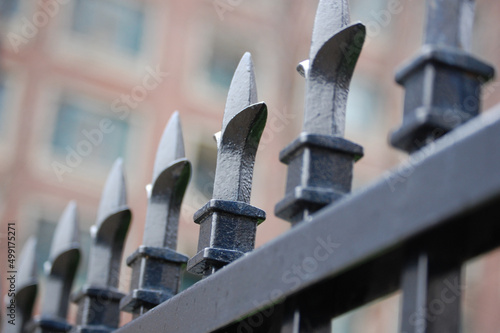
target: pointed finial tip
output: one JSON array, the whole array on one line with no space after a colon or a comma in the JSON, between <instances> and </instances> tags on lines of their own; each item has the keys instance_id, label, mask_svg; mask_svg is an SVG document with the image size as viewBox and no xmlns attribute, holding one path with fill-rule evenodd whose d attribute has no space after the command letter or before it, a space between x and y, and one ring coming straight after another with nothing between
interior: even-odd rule
<instances>
[{"instance_id":1,"label":"pointed finial tip","mask_svg":"<svg viewBox=\"0 0 500 333\"><path fill-rule=\"evenodd\" d=\"M113 168L121 168L123 165L123 159L122 157L118 157L115 161L113 165Z\"/></svg>"},{"instance_id":2,"label":"pointed finial tip","mask_svg":"<svg viewBox=\"0 0 500 333\"><path fill-rule=\"evenodd\" d=\"M79 232L78 225L77 206L76 201L72 200L68 204L62 214L54 233L49 259L49 261L55 260L55 258L61 254L69 249L79 246Z\"/></svg>"},{"instance_id":3,"label":"pointed finial tip","mask_svg":"<svg viewBox=\"0 0 500 333\"><path fill-rule=\"evenodd\" d=\"M26 241L22 249L19 259L18 266L19 278L17 282L17 287L20 289L27 285L31 284L36 283L37 278L36 269L36 254L37 238L31 235Z\"/></svg>"},{"instance_id":4,"label":"pointed finial tip","mask_svg":"<svg viewBox=\"0 0 500 333\"><path fill-rule=\"evenodd\" d=\"M311 47L310 54L310 60L313 61L318 51L324 43L336 34L336 33L350 24L350 12L348 0L320 0L317 10L314 24Z\"/></svg>"},{"instance_id":5,"label":"pointed finial tip","mask_svg":"<svg viewBox=\"0 0 500 333\"><path fill-rule=\"evenodd\" d=\"M107 179L102 193L97 215L96 224L99 227L107 218L109 216L116 213L121 210L127 205L125 177L123 167L123 160L119 157L113 165Z\"/></svg>"},{"instance_id":6,"label":"pointed finial tip","mask_svg":"<svg viewBox=\"0 0 500 333\"><path fill-rule=\"evenodd\" d=\"M158 176L172 163L177 160L185 157L184 142L182 134L182 129L179 112L175 111L171 116L165 128L157 151L153 174L153 184Z\"/></svg>"},{"instance_id":7,"label":"pointed finial tip","mask_svg":"<svg viewBox=\"0 0 500 333\"><path fill-rule=\"evenodd\" d=\"M242 57L236 69L229 89L223 120L222 132L223 132L230 120L239 113L251 105L257 103L257 92L256 83L252 58L250 52L246 52Z\"/></svg>"},{"instance_id":8,"label":"pointed finial tip","mask_svg":"<svg viewBox=\"0 0 500 333\"><path fill-rule=\"evenodd\" d=\"M244 66L244 69L248 72L250 72L253 76L253 71L254 69L252 56L250 52L245 52L240 61L239 65Z\"/></svg>"}]
</instances>

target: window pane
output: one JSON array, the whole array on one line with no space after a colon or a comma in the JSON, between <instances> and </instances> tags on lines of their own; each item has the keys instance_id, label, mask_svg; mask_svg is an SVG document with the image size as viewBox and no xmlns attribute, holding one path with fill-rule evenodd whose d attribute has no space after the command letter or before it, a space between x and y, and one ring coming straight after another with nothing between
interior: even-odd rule
<instances>
[{"instance_id":1,"label":"window pane","mask_svg":"<svg viewBox=\"0 0 500 333\"><path fill-rule=\"evenodd\" d=\"M224 31L217 31L212 42L212 47L210 59L207 65L210 83L214 84L218 88L225 91L229 88L234 72L244 52L248 50L248 45L244 45L242 42L241 37L237 37L233 35L229 35Z\"/></svg>"},{"instance_id":2,"label":"window pane","mask_svg":"<svg viewBox=\"0 0 500 333\"><path fill-rule=\"evenodd\" d=\"M0 17L3 18L10 18L14 16L17 12L19 9L19 0L0 0Z\"/></svg>"},{"instance_id":3,"label":"window pane","mask_svg":"<svg viewBox=\"0 0 500 333\"><path fill-rule=\"evenodd\" d=\"M86 36L93 42L101 46L108 47L116 51L126 53L135 57L140 52L145 19L144 12L142 7L134 8L118 2L102 0L76 0L74 14L72 29L76 32Z\"/></svg>"},{"instance_id":4,"label":"window pane","mask_svg":"<svg viewBox=\"0 0 500 333\"><path fill-rule=\"evenodd\" d=\"M215 144L212 146L201 144L198 147L196 162L194 169L194 183L199 192L208 200L212 197L214 179L215 177L215 173L217 154L217 150Z\"/></svg>"},{"instance_id":5,"label":"window pane","mask_svg":"<svg viewBox=\"0 0 500 333\"><path fill-rule=\"evenodd\" d=\"M76 153L83 159L91 159L97 162L108 164L117 158L126 156L126 144L129 128L129 124L125 121L115 118L110 117L106 114L100 114L84 109L81 104L75 102L70 99L66 99L61 104L59 109L54 132L52 139L52 146L55 153L63 156ZM107 125L104 131L100 129L104 121Z\"/></svg>"}]
</instances>

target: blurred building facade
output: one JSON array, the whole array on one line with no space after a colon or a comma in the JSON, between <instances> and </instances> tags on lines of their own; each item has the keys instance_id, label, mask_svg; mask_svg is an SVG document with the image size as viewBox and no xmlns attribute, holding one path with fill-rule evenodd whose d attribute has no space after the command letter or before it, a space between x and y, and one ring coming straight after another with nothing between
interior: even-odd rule
<instances>
[{"instance_id":1,"label":"blurred building facade","mask_svg":"<svg viewBox=\"0 0 500 333\"><path fill-rule=\"evenodd\" d=\"M278 162L279 151L295 138L301 130L304 82L295 71L297 63L307 58L317 1L252 0L4 0L1 8L0 147L0 226L5 229L8 222L15 221L18 234L18 250L29 235L38 234L40 268L47 255L52 234L59 215L70 199L78 200L83 248L89 247L89 229L94 221L101 190L110 167L117 157L123 157L127 175L128 201L134 215L124 256L130 254L141 242L147 200L145 186L150 182L157 144L170 115L177 109L181 113L187 156L194 165L192 179L184 201L179 230L179 251L191 256L196 252L198 229L191 216L211 197L217 147L211 136L220 129L226 94L234 70L245 50L252 53L256 71L259 98L268 104L269 114L256 161L252 204L267 211L268 219L258 229L257 246L262 245L288 229L289 225L273 216L274 204L284 196L286 168ZM401 119L403 91L394 84L394 69L416 52L422 40L424 3L410 0L351 0L351 18L367 24L368 37L352 82L347 115L347 138L365 147L365 157L356 165L354 187L360 188L406 160L406 156L389 147L386 140L390 130L397 127ZM467 324L473 332L498 332L500 321L491 312L500 305L500 288L491 276L499 278L499 256L492 255L472 264L466 273L470 281L481 281L487 275L490 285L466 289ZM397 332L398 295L366 310L345 316L334 324L339 332ZM478 0L474 52L500 68L500 41L493 40L500 27L491 28L500 12L500 4L494 1ZM496 81L485 90L485 109L500 101ZM475 302L497 307L475 311ZM80 284L85 276L85 261L80 268ZM130 276L129 267L123 267L123 277ZM488 293L486 288L496 288L496 293ZM125 278L121 289L129 289Z\"/></svg>"}]
</instances>

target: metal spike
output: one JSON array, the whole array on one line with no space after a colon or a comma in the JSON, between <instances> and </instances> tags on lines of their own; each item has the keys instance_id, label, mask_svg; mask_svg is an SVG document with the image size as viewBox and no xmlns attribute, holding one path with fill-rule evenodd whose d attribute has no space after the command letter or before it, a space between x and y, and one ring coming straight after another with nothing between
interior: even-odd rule
<instances>
[{"instance_id":1,"label":"metal spike","mask_svg":"<svg viewBox=\"0 0 500 333\"><path fill-rule=\"evenodd\" d=\"M14 276L15 280L15 298L5 297L5 309L7 309L6 316L3 321L2 333L20 333L24 332L31 317L38 287L38 281L36 269L36 238L30 237L24 245L19 257L17 273ZM10 308L14 303L14 308L13 313ZM9 273L6 278L9 279Z\"/></svg>"},{"instance_id":2,"label":"metal spike","mask_svg":"<svg viewBox=\"0 0 500 333\"><path fill-rule=\"evenodd\" d=\"M37 333L67 332L73 327L66 320L70 292L75 274L77 269L80 257L80 253L79 234L76 203L72 201L67 206L60 219L56 228L52 242L49 259L44 266L46 276L46 283L44 295L42 301L41 311L42 315L36 318L34 323Z\"/></svg>"},{"instance_id":3,"label":"metal spike","mask_svg":"<svg viewBox=\"0 0 500 333\"><path fill-rule=\"evenodd\" d=\"M180 122L179 112L175 111L172 115L162 135L156 156L153 172L153 178L152 183L153 185L161 173L175 161L185 157L184 143L182 135L182 130Z\"/></svg>"},{"instance_id":4,"label":"metal spike","mask_svg":"<svg viewBox=\"0 0 500 333\"><path fill-rule=\"evenodd\" d=\"M255 157L262 132L264 128L267 116L267 106L263 103L257 103L257 94L252 60L250 53L245 53L240 62L233 77L229 91L223 120L221 133L216 136L218 149L217 164L214 186L213 197L206 205L195 214L195 222L200 224L200 234L198 247L199 253L188 262L188 270L193 273L207 276L223 266L237 259L254 248L256 226L265 219L265 213L259 209L249 205Z\"/></svg>"},{"instance_id":5,"label":"metal spike","mask_svg":"<svg viewBox=\"0 0 500 333\"><path fill-rule=\"evenodd\" d=\"M425 44L445 45L465 50L470 51L473 27L475 6L475 0L433 0L427 2L427 19L425 31Z\"/></svg>"},{"instance_id":6,"label":"metal spike","mask_svg":"<svg viewBox=\"0 0 500 333\"><path fill-rule=\"evenodd\" d=\"M234 74L228 95L218 147L217 165L214 184L213 198L218 199L245 202L249 204L255 156L267 116L267 109L264 103L255 104L257 100L256 86L251 55L247 51L242 58Z\"/></svg>"},{"instance_id":7,"label":"metal spike","mask_svg":"<svg viewBox=\"0 0 500 333\"><path fill-rule=\"evenodd\" d=\"M151 195L148 200L148 204L143 243L136 252L127 259L127 263L133 270L133 274L130 293L122 299L120 306L122 310L131 312L136 316L140 315L176 294L179 288L181 268L187 261L187 257L176 252L178 223L180 208L191 173L191 164L184 156L184 147L181 126L178 112L174 112L165 130L160 143L154 167Z\"/></svg>"},{"instance_id":8,"label":"metal spike","mask_svg":"<svg viewBox=\"0 0 500 333\"><path fill-rule=\"evenodd\" d=\"M189 161L185 158L183 137L179 114L178 112L174 112L169 121L162 136L157 153L153 175L152 194L148 202L147 214L143 239L143 244L147 246L176 249L177 243L177 237L178 221L181 203L189 180L191 169Z\"/></svg>"},{"instance_id":9,"label":"metal spike","mask_svg":"<svg viewBox=\"0 0 500 333\"><path fill-rule=\"evenodd\" d=\"M365 38L365 27L359 23L348 26L350 20L347 0L322 0L319 4L315 22L310 54L310 67L306 83L306 101L303 131L319 134L338 136L343 137L345 128L345 112L350 81Z\"/></svg>"},{"instance_id":10,"label":"metal spike","mask_svg":"<svg viewBox=\"0 0 500 333\"><path fill-rule=\"evenodd\" d=\"M338 199L351 190L353 163L364 155L362 147L344 139L346 110L350 81L364 42L366 33L364 25L360 23L350 24L349 4L347 0L320 0L314 26L309 60L302 61L296 69L306 80L306 93L303 131L297 139L281 152L280 160L289 166L286 196L276 207L276 215L293 223L297 223L328 204Z\"/></svg>"},{"instance_id":11,"label":"metal spike","mask_svg":"<svg viewBox=\"0 0 500 333\"><path fill-rule=\"evenodd\" d=\"M310 59L315 59L318 52L323 46L334 34L348 26L350 23L350 13L348 0L320 0L318 5L313 28L312 39L310 51Z\"/></svg>"},{"instance_id":12,"label":"metal spike","mask_svg":"<svg viewBox=\"0 0 500 333\"><path fill-rule=\"evenodd\" d=\"M479 114L482 85L493 77L495 69L465 52L470 50L474 12L474 0L427 0L427 20L425 30L425 42L417 57L400 69L396 76L396 81L405 87L406 91L402 126L391 135L391 145L410 153L414 153ZM459 331L461 314L460 298L447 303L438 320L424 320L421 325L416 326L410 320L416 313L420 313L442 295L447 288L442 281L456 281L460 286L462 273L462 263L443 255L442 249L447 247L446 241L429 239L424 248L415 251L409 247L404 259L405 264L402 270L401 287L403 298L399 331L412 332L424 332Z\"/></svg>"},{"instance_id":13,"label":"metal spike","mask_svg":"<svg viewBox=\"0 0 500 333\"><path fill-rule=\"evenodd\" d=\"M246 52L241 59L236 69L230 85L223 118L222 133L224 133L227 126L231 120L240 112L250 105L257 103L257 91L252 58L250 53Z\"/></svg>"},{"instance_id":14,"label":"metal spike","mask_svg":"<svg viewBox=\"0 0 500 333\"><path fill-rule=\"evenodd\" d=\"M120 316L119 302L124 295L118 289L120 266L124 243L131 219L131 214L126 201L126 191L122 160L118 159L114 164L106 182L102 195L95 225L91 228L92 242L90 254L87 281L82 290L73 297L74 302L79 304L76 332L99 333L106 331L110 332L118 328Z\"/></svg>"}]
</instances>

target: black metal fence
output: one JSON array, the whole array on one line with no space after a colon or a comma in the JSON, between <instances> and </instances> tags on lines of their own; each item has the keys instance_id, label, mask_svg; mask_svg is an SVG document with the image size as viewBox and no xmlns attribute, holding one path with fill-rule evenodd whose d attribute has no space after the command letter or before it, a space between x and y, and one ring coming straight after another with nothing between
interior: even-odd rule
<instances>
[{"instance_id":1,"label":"black metal fence","mask_svg":"<svg viewBox=\"0 0 500 333\"><path fill-rule=\"evenodd\" d=\"M400 332L459 332L461 321L461 269L465 261L500 246L500 155L495 153L500 145L500 108L479 116L481 86L493 77L494 69L468 54L474 11L474 0L428 0L424 45L417 57L398 71L397 80L406 90L403 124L391 137L392 145L410 153L409 166L397 169L366 189L350 194L354 162L362 157L364 148L343 138L349 84L365 38L365 25L350 22L348 0L320 0L316 18L309 60L302 62L297 68L306 81L305 113L303 131L280 155L281 161L289 166L285 198L276 205L276 215L291 222L293 229L253 252L256 228L265 218L265 212L249 204L254 160L267 115L266 104L258 103L251 55L245 54L236 70L229 91L221 132L216 135L218 151L213 198L194 215L194 222L200 225L198 252L192 259L176 252L179 211L191 171L190 162L185 158L179 114L175 112L166 128L158 149L148 204L143 243L126 261L132 270L130 293L124 295L117 288L123 246L131 218L126 199L125 182L120 161L116 162L104 188L95 226L91 228L92 242L87 282L81 291L70 293L80 254L75 203L69 203L59 222L46 266L45 291L39 316L31 317L38 281L34 267L35 239L26 242L18 267L17 294L5 304L15 308L16 324L9 323L9 311L4 316L3 332L332 332L332 318L398 290L402 290ZM183 267L205 278L188 289L178 294ZM66 319L69 300L78 304L77 322L71 325ZM132 312L134 320L119 329L120 311Z\"/></svg>"}]
</instances>

